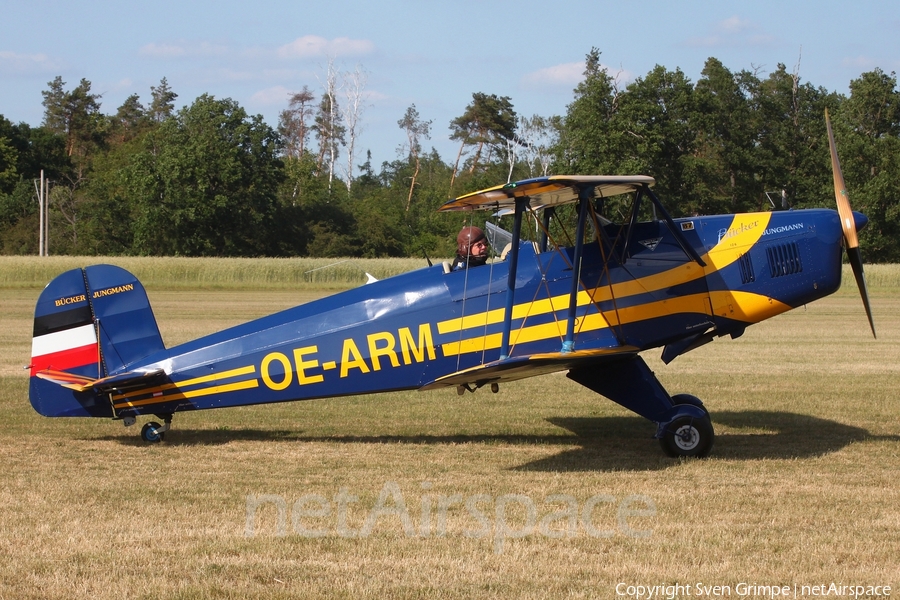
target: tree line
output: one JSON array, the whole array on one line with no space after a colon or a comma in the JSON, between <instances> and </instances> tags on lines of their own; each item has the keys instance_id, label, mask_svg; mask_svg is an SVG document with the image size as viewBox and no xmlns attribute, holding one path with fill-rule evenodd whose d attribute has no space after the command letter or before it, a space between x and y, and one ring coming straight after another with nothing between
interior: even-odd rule
<instances>
[{"instance_id":1,"label":"tree line","mask_svg":"<svg viewBox=\"0 0 900 600\"><path fill-rule=\"evenodd\" d=\"M50 253L54 254L222 256L451 256L464 215L434 212L448 198L507 181L549 174L648 174L656 178L656 190L674 216L834 205L824 117L826 107L831 113L851 203L871 219L861 241L867 262L899 262L900 254L900 100L895 73L874 69L851 81L849 97L805 82L782 64L765 77L752 70L731 71L715 58L708 59L699 79L693 83L680 71L659 66L625 86L600 64L600 51L594 47L586 56L584 76L562 116L517 115L511 98L477 91L461 114L447 125L459 148L452 158L425 149L434 125L412 105L398 119L399 158L374 166L369 152L361 158L357 139L363 117L365 72L340 73L330 64L320 93L305 88L289 97L276 127L245 111L235 100L204 95L175 111L176 94L164 77L151 91L147 105L134 93L111 116L101 112L101 99L85 78L71 89L57 76L42 94L45 118L38 128L0 117L0 254L37 254L39 219L35 181L42 169L49 180Z\"/></svg>"}]
</instances>

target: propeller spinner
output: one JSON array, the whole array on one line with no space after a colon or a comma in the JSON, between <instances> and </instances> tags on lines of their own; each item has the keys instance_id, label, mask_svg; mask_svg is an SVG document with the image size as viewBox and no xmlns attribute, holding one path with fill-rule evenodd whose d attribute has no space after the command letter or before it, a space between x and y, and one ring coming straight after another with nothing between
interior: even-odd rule
<instances>
[{"instance_id":1,"label":"propeller spinner","mask_svg":"<svg viewBox=\"0 0 900 600\"><path fill-rule=\"evenodd\" d=\"M841 222L846 250L862 299L873 335L876 336L872 314L866 285L855 220L849 201L838 157L828 110L826 109L825 114L832 166L836 203Z\"/></svg>"}]
</instances>

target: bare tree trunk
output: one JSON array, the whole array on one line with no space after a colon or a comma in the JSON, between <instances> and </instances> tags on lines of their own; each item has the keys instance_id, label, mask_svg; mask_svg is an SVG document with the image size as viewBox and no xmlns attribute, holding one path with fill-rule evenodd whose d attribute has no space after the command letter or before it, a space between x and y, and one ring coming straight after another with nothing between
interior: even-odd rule
<instances>
[{"instance_id":1,"label":"bare tree trunk","mask_svg":"<svg viewBox=\"0 0 900 600\"><path fill-rule=\"evenodd\" d=\"M409 159L413 160L415 165L415 170L412 177L406 205L406 212L409 211L414 190L421 165L420 160L421 145L420 140L423 136L427 140L430 136L430 129L431 121L422 121L413 103L407 110L403 118L398 121L398 125L405 130L408 139L409 155Z\"/></svg>"},{"instance_id":2,"label":"bare tree trunk","mask_svg":"<svg viewBox=\"0 0 900 600\"><path fill-rule=\"evenodd\" d=\"M507 183L511 183L512 175L517 158L518 141L515 137L513 138L506 139L507 149L507 158L509 167Z\"/></svg>"},{"instance_id":3,"label":"bare tree trunk","mask_svg":"<svg viewBox=\"0 0 900 600\"><path fill-rule=\"evenodd\" d=\"M364 91L367 80L367 72L358 64L354 73L345 73L346 91L346 108L343 112L344 121L348 137L346 146L347 150L346 184L348 193L352 187L355 156L355 141L361 130L359 123L364 107L365 96Z\"/></svg>"},{"instance_id":4,"label":"bare tree trunk","mask_svg":"<svg viewBox=\"0 0 900 600\"><path fill-rule=\"evenodd\" d=\"M323 130L320 139L320 145L317 163L320 169L327 159L328 177L328 190L331 191L334 177L334 172L337 159L337 144L340 139L339 127L340 115L340 110L337 104L336 98L338 90L338 76L334 63L334 58L329 56L326 73L326 80L324 85L323 102L327 107L327 111L321 112L323 122L320 126Z\"/></svg>"},{"instance_id":5,"label":"bare tree trunk","mask_svg":"<svg viewBox=\"0 0 900 600\"><path fill-rule=\"evenodd\" d=\"M475 170L479 161L484 144L484 141L480 141L478 146L474 155L472 165L469 172L473 174Z\"/></svg>"},{"instance_id":6,"label":"bare tree trunk","mask_svg":"<svg viewBox=\"0 0 900 600\"><path fill-rule=\"evenodd\" d=\"M418 174L420 170L420 160L417 154L415 157L415 170L413 175L411 181L406 207L406 212L410 210L412 196L414 191L414 186L416 185L416 181Z\"/></svg>"},{"instance_id":7,"label":"bare tree trunk","mask_svg":"<svg viewBox=\"0 0 900 600\"><path fill-rule=\"evenodd\" d=\"M327 93L331 102L331 106L330 117L331 121L330 126L333 133L336 129L336 125L339 119L338 111L336 109L335 97L337 89L337 74L334 68L334 59L329 59L327 78ZM334 175L334 171L337 157L336 139L336 135L331 135L329 139L329 146L328 150L329 156L329 183L328 188L331 192Z\"/></svg>"},{"instance_id":8,"label":"bare tree trunk","mask_svg":"<svg viewBox=\"0 0 900 600\"><path fill-rule=\"evenodd\" d=\"M463 141L458 152L451 177L450 186L451 192L454 184L455 178L458 173L458 169L462 154L468 138L463 140Z\"/></svg>"}]
</instances>

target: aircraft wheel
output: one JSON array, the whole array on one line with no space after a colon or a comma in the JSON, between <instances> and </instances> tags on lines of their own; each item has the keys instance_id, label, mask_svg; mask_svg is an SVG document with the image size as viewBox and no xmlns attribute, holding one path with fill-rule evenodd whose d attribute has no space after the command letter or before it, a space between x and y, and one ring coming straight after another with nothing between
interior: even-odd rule
<instances>
[{"instance_id":1,"label":"aircraft wheel","mask_svg":"<svg viewBox=\"0 0 900 600\"><path fill-rule=\"evenodd\" d=\"M714 433L708 414L705 418L697 418L685 416L676 418L666 427L660 441L663 451L670 457L704 457L708 455L713 445Z\"/></svg>"},{"instance_id":2,"label":"aircraft wheel","mask_svg":"<svg viewBox=\"0 0 900 600\"><path fill-rule=\"evenodd\" d=\"M163 426L156 422L148 422L142 427L141 434L142 440L148 443L158 443L164 439L164 432L158 432L157 430Z\"/></svg>"}]
</instances>

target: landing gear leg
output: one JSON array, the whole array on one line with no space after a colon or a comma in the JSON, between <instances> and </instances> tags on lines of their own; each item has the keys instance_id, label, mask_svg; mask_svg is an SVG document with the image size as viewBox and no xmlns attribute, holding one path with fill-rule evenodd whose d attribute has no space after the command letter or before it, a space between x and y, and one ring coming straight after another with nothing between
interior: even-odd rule
<instances>
[{"instance_id":1,"label":"landing gear leg","mask_svg":"<svg viewBox=\"0 0 900 600\"><path fill-rule=\"evenodd\" d=\"M172 414L156 415L156 416L163 419L165 424L161 426L158 422L152 421L147 423L142 427L141 434L142 440L148 443L157 443L162 441L165 436L165 432L169 430L172 422Z\"/></svg>"}]
</instances>

